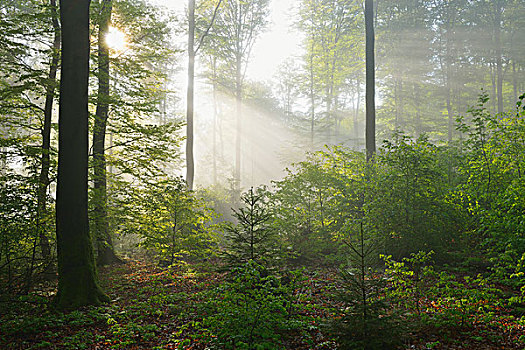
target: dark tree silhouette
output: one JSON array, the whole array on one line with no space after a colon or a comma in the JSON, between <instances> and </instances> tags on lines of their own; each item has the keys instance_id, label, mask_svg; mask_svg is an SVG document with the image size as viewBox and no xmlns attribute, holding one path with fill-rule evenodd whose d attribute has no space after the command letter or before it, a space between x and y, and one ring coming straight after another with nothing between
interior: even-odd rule
<instances>
[{"instance_id":1,"label":"dark tree silhouette","mask_svg":"<svg viewBox=\"0 0 525 350\"><path fill-rule=\"evenodd\" d=\"M88 91L90 35L89 28L89 12L90 0L60 0L60 13L62 45L59 121L59 151L56 210L57 232L57 249L59 280L56 302L57 306L62 309L76 308L85 305L98 304L109 299L98 285L88 219Z\"/></svg>"}]
</instances>

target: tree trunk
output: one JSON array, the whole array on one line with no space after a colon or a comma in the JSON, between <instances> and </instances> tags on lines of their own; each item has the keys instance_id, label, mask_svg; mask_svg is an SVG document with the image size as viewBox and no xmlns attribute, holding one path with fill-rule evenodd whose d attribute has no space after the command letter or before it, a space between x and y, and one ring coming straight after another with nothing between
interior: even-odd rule
<instances>
[{"instance_id":1,"label":"tree trunk","mask_svg":"<svg viewBox=\"0 0 525 350\"><path fill-rule=\"evenodd\" d=\"M445 66L446 82L446 104L448 121L447 132L447 136L448 144L450 145L452 141L453 137L454 122L453 118L453 114L451 102L451 94L452 62L451 64L452 56L452 45L451 41L452 39L451 32L452 28L451 17L451 11L450 4L448 4L447 7L446 38Z\"/></svg>"},{"instance_id":2,"label":"tree trunk","mask_svg":"<svg viewBox=\"0 0 525 350\"><path fill-rule=\"evenodd\" d=\"M62 46L59 121L59 152L56 208L57 234L57 248L59 280L56 301L57 306L62 309L76 308L86 305L97 305L109 299L99 287L97 277L92 244L89 230L88 209L88 90L90 43L89 16L90 0L60 0L60 11Z\"/></svg>"},{"instance_id":3,"label":"tree trunk","mask_svg":"<svg viewBox=\"0 0 525 350\"><path fill-rule=\"evenodd\" d=\"M500 0L495 0L494 3L494 18L495 18L494 22L496 54L496 60L497 90L497 108L498 114L503 113L503 80L502 57L501 32L501 22L502 8Z\"/></svg>"},{"instance_id":4,"label":"tree trunk","mask_svg":"<svg viewBox=\"0 0 525 350\"><path fill-rule=\"evenodd\" d=\"M242 63L240 53L238 53L236 59L236 115L237 119L236 134L236 150L235 173L235 186L236 196L240 195L241 181L241 147L242 125L242 88L241 65Z\"/></svg>"},{"instance_id":5,"label":"tree trunk","mask_svg":"<svg viewBox=\"0 0 525 350\"><path fill-rule=\"evenodd\" d=\"M96 113L93 131L93 157L94 179L94 190L93 231L97 249L97 264L100 266L122 261L115 255L112 238L110 237L107 209L107 182L105 148L105 143L107 123L109 108L109 86L110 82L109 69L109 49L106 39L111 21L112 5L112 0L102 0L99 26L98 41L98 91Z\"/></svg>"},{"instance_id":6,"label":"tree trunk","mask_svg":"<svg viewBox=\"0 0 525 350\"><path fill-rule=\"evenodd\" d=\"M212 58L213 70L213 78L212 76L213 82L213 185L217 184L217 134L218 112L217 89L217 59L215 56Z\"/></svg>"},{"instance_id":7,"label":"tree trunk","mask_svg":"<svg viewBox=\"0 0 525 350\"><path fill-rule=\"evenodd\" d=\"M375 129L375 59L374 46L375 42L374 31L374 19L373 0L365 0L365 16L366 38L366 148L367 160L371 160L376 152Z\"/></svg>"},{"instance_id":8,"label":"tree trunk","mask_svg":"<svg viewBox=\"0 0 525 350\"><path fill-rule=\"evenodd\" d=\"M311 124L310 127L310 137L311 149L313 152L314 148L314 141L315 119L315 102L314 79L313 56L313 51L310 57L310 104L311 102L310 119ZM312 40L312 47L313 45L313 38Z\"/></svg>"},{"instance_id":9,"label":"tree trunk","mask_svg":"<svg viewBox=\"0 0 525 350\"><path fill-rule=\"evenodd\" d=\"M39 243L42 256L46 265L46 272L51 264L51 249L49 240L46 234L45 224L46 220L47 194L47 190L49 185L50 153L51 128L53 107L56 84L56 77L59 64L60 54L60 26L58 20L58 8L55 0L50 0L50 4L52 13L52 22L54 33L54 37L50 67L46 89L46 97L44 111L44 122L42 130L42 142L41 169L39 177L39 183L37 199L37 227L39 238Z\"/></svg>"},{"instance_id":10,"label":"tree trunk","mask_svg":"<svg viewBox=\"0 0 525 350\"><path fill-rule=\"evenodd\" d=\"M514 59L513 60L512 64L513 76L513 103L516 103L518 100L518 87L516 69L516 63Z\"/></svg>"},{"instance_id":11,"label":"tree trunk","mask_svg":"<svg viewBox=\"0 0 525 350\"><path fill-rule=\"evenodd\" d=\"M188 73L187 108L187 123L186 130L187 128L186 151L186 161L187 169L186 182L189 190L193 190L194 174L194 157L193 152L194 130L194 76L195 54L194 42L195 38L195 0L189 0L189 19L188 42Z\"/></svg>"},{"instance_id":12,"label":"tree trunk","mask_svg":"<svg viewBox=\"0 0 525 350\"><path fill-rule=\"evenodd\" d=\"M448 144L450 145L452 141L453 137L453 129L454 127L453 114L451 102L451 93L450 80L450 76L448 72L447 74L447 91L446 104L448 119L448 138L447 136ZM449 71L449 63L447 63L447 71Z\"/></svg>"},{"instance_id":13,"label":"tree trunk","mask_svg":"<svg viewBox=\"0 0 525 350\"><path fill-rule=\"evenodd\" d=\"M361 97L360 82L359 76L356 81L357 95L356 108L354 116L354 133L356 148L357 150L359 147L359 114Z\"/></svg>"},{"instance_id":14,"label":"tree trunk","mask_svg":"<svg viewBox=\"0 0 525 350\"><path fill-rule=\"evenodd\" d=\"M421 89L419 85L416 83L414 83L415 102L416 110L416 120L415 127L416 137L420 137L423 132L422 122L421 117L421 112L420 93Z\"/></svg>"}]
</instances>

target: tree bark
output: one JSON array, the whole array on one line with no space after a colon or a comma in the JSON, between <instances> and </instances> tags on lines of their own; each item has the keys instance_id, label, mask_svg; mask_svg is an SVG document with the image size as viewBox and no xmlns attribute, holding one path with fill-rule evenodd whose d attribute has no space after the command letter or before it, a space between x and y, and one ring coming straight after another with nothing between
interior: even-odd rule
<instances>
[{"instance_id":1,"label":"tree bark","mask_svg":"<svg viewBox=\"0 0 525 350\"><path fill-rule=\"evenodd\" d=\"M374 31L374 17L373 0L365 0L365 17L366 39L366 150L367 160L371 160L376 152L375 129L375 59L374 46L375 42Z\"/></svg>"},{"instance_id":2,"label":"tree bark","mask_svg":"<svg viewBox=\"0 0 525 350\"><path fill-rule=\"evenodd\" d=\"M97 277L92 244L89 228L88 213L88 90L90 45L89 12L90 0L60 0L60 12L62 47L59 120L59 153L56 210L57 232L57 247L59 282L55 305L62 309L76 308L86 305L97 305L109 299L99 287Z\"/></svg>"},{"instance_id":3,"label":"tree bark","mask_svg":"<svg viewBox=\"0 0 525 350\"><path fill-rule=\"evenodd\" d=\"M45 231L47 200L47 191L49 184L50 155L51 147L50 148L52 115L56 85L56 77L59 65L61 40L60 42L60 27L58 17L58 8L55 0L50 0L50 4L52 13L52 22L54 33L54 37L50 67L46 89L46 97L44 111L44 122L41 133L42 137L42 142L41 169L39 177L39 183L37 199L37 227L39 238L39 243L42 256L46 265L46 271L51 264L51 249L49 241Z\"/></svg>"},{"instance_id":4,"label":"tree bark","mask_svg":"<svg viewBox=\"0 0 525 350\"><path fill-rule=\"evenodd\" d=\"M186 149L186 165L187 169L186 180L187 186L189 190L193 190L194 174L194 156L193 152L194 130L194 76L195 54L194 42L195 40L195 0L189 0L189 19L188 42L188 77L187 100L187 123L186 130L187 128Z\"/></svg>"},{"instance_id":5,"label":"tree bark","mask_svg":"<svg viewBox=\"0 0 525 350\"><path fill-rule=\"evenodd\" d=\"M107 176L106 169L105 144L106 133L109 108L109 88L110 84L109 65L109 47L106 40L111 21L112 5L112 0L102 0L99 25L98 42L98 91L96 112L93 133L93 157L94 179L94 207L93 226L94 237L97 243L97 263L99 266L111 264L122 261L115 255L113 243L109 230L108 216L107 211Z\"/></svg>"}]
</instances>

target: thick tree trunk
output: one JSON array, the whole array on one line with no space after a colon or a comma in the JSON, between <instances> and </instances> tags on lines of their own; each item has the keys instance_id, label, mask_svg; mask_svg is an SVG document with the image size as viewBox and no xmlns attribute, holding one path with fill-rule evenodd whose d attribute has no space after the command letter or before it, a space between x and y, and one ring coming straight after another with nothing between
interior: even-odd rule
<instances>
[{"instance_id":1,"label":"thick tree trunk","mask_svg":"<svg viewBox=\"0 0 525 350\"><path fill-rule=\"evenodd\" d=\"M44 121L42 131L42 142L41 169L39 177L39 183L37 199L37 228L39 236L39 243L42 256L46 265L46 271L51 264L51 247L45 231L47 200L47 190L50 182L49 178L50 160L50 149L51 132L52 114L55 95L56 83L56 77L59 65L60 53L60 28L58 16L58 8L55 0L50 0L50 4L52 12L52 22L54 33L54 37L50 67L46 89L46 97L44 111Z\"/></svg>"},{"instance_id":2,"label":"thick tree trunk","mask_svg":"<svg viewBox=\"0 0 525 350\"><path fill-rule=\"evenodd\" d=\"M97 264L100 266L114 263L122 261L115 255L112 238L110 237L107 209L107 182L105 148L105 143L107 123L109 108L109 87L110 83L109 68L109 49L106 39L108 33L111 20L112 6L112 0L102 0L99 26L98 41L98 91L96 113L93 132L93 156L94 178L94 201L93 229L97 250Z\"/></svg>"},{"instance_id":3,"label":"thick tree trunk","mask_svg":"<svg viewBox=\"0 0 525 350\"><path fill-rule=\"evenodd\" d=\"M109 299L102 291L98 284L92 244L89 230L88 211L88 90L90 44L89 17L90 0L60 0L60 10L62 46L59 122L59 152L56 211L58 268L59 280L56 301L57 306L62 309L76 308L86 305L96 305Z\"/></svg>"},{"instance_id":4,"label":"thick tree trunk","mask_svg":"<svg viewBox=\"0 0 525 350\"><path fill-rule=\"evenodd\" d=\"M187 120L186 159L187 170L186 179L187 186L189 190L193 190L194 174L194 156L193 152L194 130L194 76L195 54L194 42L195 38L195 0L189 0L189 19L188 42L188 73L187 108Z\"/></svg>"},{"instance_id":5,"label":"thick tree trunk","mask_svg":"<svg viewBox=\"0 0 525 350\"><path fill-rule=\"evenodd\" d=\"M373 0L365 0L365 16L366 38L366 148L367 160L371 160L376 152L375 129L375 53L374 47L375 43L374 30L374 17Z\"/></svg>"}]
</instances>

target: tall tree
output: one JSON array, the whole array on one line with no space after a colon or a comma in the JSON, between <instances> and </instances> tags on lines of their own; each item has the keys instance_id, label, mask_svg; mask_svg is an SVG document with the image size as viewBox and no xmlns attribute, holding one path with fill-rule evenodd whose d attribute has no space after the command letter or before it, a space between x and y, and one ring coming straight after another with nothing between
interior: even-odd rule
<instances>
[{"instance_id":1,"label":"tall tree","mask_svg":"<svg viewBox=\"0 0 525 350\"><path fill-rule=\"evenodd\" d=\"M367 160L371 160L376 151L375 130L375 59L374 44L375 40L374 33L374 17L373 0L365 0L365 16L366 38L366 148Z\"/></svg>"},{"instance_id":2,"label":"tall tree","mask_svg":"<svg viewBox=\"0 0 525 350\"><path fill-rule=\"evenodd\" d=\"M499 0L493 0L494 14L494 43L495 49L496 71L497 104L498 108L497 109L498 114L503 113L503 58L501 34L502 21L503 1Z\"/></svg>"},{"instance_id":3,"label":"tall tree","mask_svg":"<svg viewBox=\"0 0 525 350\"><path fill-rule=\"evenodd\" d=\"M195 19L195 0L189 0L188 11L188 77L187 100L186 151L186 166L187 170L186 181L188 189L192 190L194 181L195 167L193 150L194 136L194 90L195 68L195 58L205 39L208 35L213 25L222 0L218 1L209 24L200 39L199 45L195 49L195 32L196 28Z\"/></svg>"},{"instance_id":4,"label":"tall tree","mask_svg":"<svg viewBox=\"0 0 525 350\"><path fill-rule=\"evenodd\" d=\"M255 0L251 1L233 0L228 0L225 4L224 9L217 18L215 38L221 42L220 51L216 52L226 65L230 67L230 72L235 78L233 85L236 101L236 120L235 158L234 185L236 193L240 195L241 179L242 110L243 85L245 73L250 54L258 34L266 27L269 8L269 0Z\"/></svg>"},{"instance_id":5,"label":"tall tree","mask_svg":"<svg viewBox=\"0 0 525 350\"><path fill-rule=\"evenodd\" d=\"M195 58L196 53L194 45L195 35L195 0L189 0L188 13L188 77L187 100L187 124L186 126L187 130L186 137L186 166L187 170L186 181L189 190L193 190L194 174L193 136L194 112L194 80Z\"/></svg>"},{"instance_id":6,"label":"tall tree","mask_svg":"<svg viewBox=\"0 0 525 350\"><path fill-rule=\"evenodd\" d=\"M59 119L59 149L56 214L57 228L57 251L59 280L56 301L58 307L65 309L100 303L109 300L98 284L92 244L89 228L88 211L88 89L90 46L89 14L90 0L60 0L60 14L62 46Z\"/></svg>"},{"instance_id":7,"label":"tall tree","mask_svg":"<svg viewBox=\"0 0 525 350\"><path fill-rule=\"evenodd\" d=\"M51 257L51 249L49 240L45 233L45 227L47 200L47 191L50 181L49 177L50 165L52 117L56 86L56 77L59 66L60 50L61 45L60 28L58 14L58 7L55 0L50 0L51 20L54 34L50 65L46 90L46 94L44 110L44 121L41 129L42 141L41 167L39 177L39 183L37 199L37 228L39 235L40 247L43 258L48 265Z\"/></svg>"},{"instance_id":8,"label":"tall tree","mask_svg":"<svg viewBox=\"0 0 525 350\"><path fill-rule=\"evenodd\" d=\"M107 206L107 184L106 167L105 144L110 97L110 71L109 48L107 38L111 21L112 9L112 0L103 0L99 2L98 35L98 90L96 110L93 131L93 180L94 186L93 199L93 234L96 241L97 253L97 265L105 265L121 261L114 252L113 243L109 230Z\"/></svg>"},{"instance_id":9,"label":"tall tree","mask_svg":"<svg viewBox=\"0 0 525 350\"><path fill-rule=\"evenodd\" d=\"M327 129L326 142L338 142L342 112L344 108L343 95L349 90L351 85L350 81L355 80L355 75L362 74L362 67L360 63L363 59L362 38L362 26L358 23L361 19L362 13L358 0L302 0L297 27L305 33L305 64L307 77L303 80L308 81L308 88L304 90L310 101L310 138L313 145L314 127L318 133L322 128ZM324 103L324 112L316 117L316 97L321 97L319 103Z\"/></svg>"}]
</instances>

